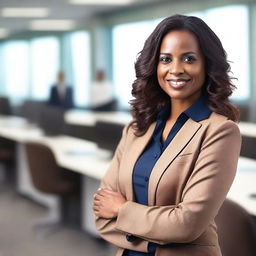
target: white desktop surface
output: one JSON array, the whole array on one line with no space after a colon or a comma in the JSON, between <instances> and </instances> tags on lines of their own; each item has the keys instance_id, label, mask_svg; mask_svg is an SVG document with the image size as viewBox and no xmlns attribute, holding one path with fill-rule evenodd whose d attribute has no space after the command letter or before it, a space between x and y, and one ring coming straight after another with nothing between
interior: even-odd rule
<instances>
[{"instance_id":1,"label":"white desktop surface","mask_svg":"<svg viewBox=\"0 0 256 256\"><path fill-rule=\"evenodd\" d=\"M17 127L22 126L27 123L26 119L21 117L15 116L10 116L0 115L0 127Z\"/></svg>"},{"instance_id":2,"label":"white desktop surface","mask_svg":"<svg viewBox=\"0 0 256 256\"><path fill-rule=\"evenodd\" d=\"M125 125L129 123L132 119L132 117L130 113L126 112L116 111L118 112L101 112L97 115L97 119L98 121L102 121L115 124Z\"/></svg>"},{"instance_id":3,"label":"white desktop surface","mask_svg":"<svg viewBox=\"0 0 256 256\"><path fill-rule=\"evenodd\" d=\"M49 146L54 153L56 158L57 163L62 167L72 170L91 177L97 179L101 179L103 176L110 162L111 158L111 152L103 149L99 149L95 143L81 139L69 136L60 135L51 137L45 136L42 130L29 124L25 119L17 117L4 117L0 116L0 136L13 140L19 143L23 143L27 141L32 141L41 143Z\"/></svg>"},{"instance_id":4,"label":"white desktop surface","mask_svg":"<svg viewBox=\"0 0 256 256\"><path fill-rule=\"evenodd\" d=\"M82 174L98 180L102 178L104 174L110 163L111 157L111 152L103 149L99 149L95 143L80 139L68 136L62 136L50 137L45 137L42 139L42 143L48 145L53 151L55 155L58 164L62 167L78 172Z\"/></svg>"},{"instance_id":5,"label":"white desktop surface","mask_svg":"<svg viewBox=\"0 0 256 256\"><path fill-rule=\"evenodd\" d=\"M34 139L34 140L42 137L43 135L43 131L39 128L32 125L27 122L25 118L18 117L12 116L0 116L0 136L13 140L17 142L22 142L27 140Z\"/></svg>"},{"instance_id":6,"label":"white desktop surface","mask_svg":"<svg viewBox=\"0 0 256 256\"><path fill-rule=\"evenodd\" d=\"M96 116L93 112L89 111L79 110L74 109L72 110L67 110L69 111L65 112L64 119L66 123L75 125L88 126L94 126L96 122Z\"/></svg>"},{"instance_id":7,"label":"white desktop surface","mask_svg":"<svg viewBox=\"0 0 256 256\"><path fill-rule=\"evenodd\" d=\"M240 157L238 163L238 170L236 176L229 192L227 196L229 198L243 206L250 214L256 215L256 197L251 197L252 193L256 195L256 160Z\"/></svg>"},{"instance_id":8,"label":"white desktop surface","mask_svg":"<svg viewBox=\"0 0 256 256\"><path fill-rule=\"evenodd\" d=\"M84 126L94 126L97 121L104 121L117 124L125 125L131 121L132 119L131 114L127 112L116 111L112 112L97 112L82 110L70 110L65 113L65 114L64 118L66 123Z\"/></svg>"},{"instance_id":9,"label":"white desktop surface","mask_svg":"<svg viewBox=\"0 0 256 256\"><path fill-rule=\"evenodd\" d=\"M240 130L241 134L245 136L252 137L256 138L256 124L254 123L244 122L240 122L239 125Z\"/></svg>"}]
</instances>

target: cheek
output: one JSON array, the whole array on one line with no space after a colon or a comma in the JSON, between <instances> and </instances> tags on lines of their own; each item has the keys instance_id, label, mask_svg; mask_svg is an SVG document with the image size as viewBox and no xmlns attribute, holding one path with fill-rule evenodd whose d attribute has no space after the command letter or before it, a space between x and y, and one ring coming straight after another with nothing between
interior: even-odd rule
<instances>
[{"instance_id":1,"label":"cheek","mask_svg":"<svg viewBox=\"0 0 256 256\"><path fill-rule=\"evenodd\" d=\"M166 68L159 64L157 68L157 77L159 82L165 78L166 74Z\"/></svg>"},{"instance_id":2,"label":"cheek","mask_svg":"<svg viewBox=\"0 0 256 256\"><path fill-rule=\"evenodd\" d=\"M197 68L193 69L190 70L190 74L195 80L196 81L202 83L204 83L205 78L205 74L204 67L198 66Z\"/></svg>"}]
</instances>

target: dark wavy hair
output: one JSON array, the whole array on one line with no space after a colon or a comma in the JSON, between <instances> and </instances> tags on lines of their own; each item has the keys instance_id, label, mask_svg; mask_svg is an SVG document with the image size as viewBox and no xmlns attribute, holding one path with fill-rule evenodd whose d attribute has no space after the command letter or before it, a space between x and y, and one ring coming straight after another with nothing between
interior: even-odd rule
<instances>
[{"instance_id":1,"label":"dark wavy hair","mask_svg":"<svg viewBox=\"0 0 256 256\"><path fill-rule=\"evenodd\" d=\"M139 54L135 63L136 79L132 86L132 94L134 99L130 101L132 114L134 119L132 123L136 136L143 136L151 124L155 121L160 110L170 99L168 95L162 90L158 82L157 75L157 69L159 58L161 42L164 36L171 31L176 30L185 30L193 33L196 37L205 59L205 64L206 78L203 88L203 92L208 100L210 109L215 112L225 116L234 121L238 121L239 115L238 109L230 102L228 97L232 94L233 90L236 88L232 82L232 77L229 76L230 66L228 62L226 53L219 39L206 23L199 18L191 16L179 15L173 15L160 22L152 33L145 42L143 49Z\"/></svg>"}]
</instances>

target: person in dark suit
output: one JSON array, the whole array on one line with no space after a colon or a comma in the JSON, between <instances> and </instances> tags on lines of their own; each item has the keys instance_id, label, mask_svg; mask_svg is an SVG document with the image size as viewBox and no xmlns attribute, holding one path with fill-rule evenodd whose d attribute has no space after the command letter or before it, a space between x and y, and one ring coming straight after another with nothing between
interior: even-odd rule
<instances>
[{"instance_id":1,"label":"person in dark suit","mask_svg":"<svg viewBox=\"0 0 256 256\"><path fill-rule=\"evenodd\" d=\"M55 106L67 109L71 108L74 106L73 99L73 91L72 87L66 84L65 81L65 75L61 70L57 75L57 82L51 87L49 101L49 105Z\"/></svg>"}]
</instances>

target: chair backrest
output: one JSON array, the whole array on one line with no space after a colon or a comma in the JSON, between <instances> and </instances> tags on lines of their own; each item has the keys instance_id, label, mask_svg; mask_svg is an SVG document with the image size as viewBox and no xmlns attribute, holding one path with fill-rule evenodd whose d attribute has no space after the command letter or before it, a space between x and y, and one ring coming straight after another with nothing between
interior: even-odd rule
<instances>
[{"instance_id":1,"label":"chair backrest","mask_svg":"<svg viewBox=\"0 0 256 256\"><path fill-rule=\"evenodd\" d=\"M10 115L12 114L11 107L9 100L7 97L0 97L0 114L3 115Z\"/></svg>"},{"instance_id":2,"label":"chair backrest","mask_svg":"<svg viewBox=\"0 0 256 256\"><path fill-rule=\"evenodd\" d=\"M32 142L28 142L24 143L26 152L28 164L33 184L39 191L47 193L56 194L61 194L59 195L70 193L74 187L73 183L63 178L61 174L61 168L58 166L53 153L47 146L40 143Z\"/></svg>"},{"instance_id":3,"label":"chair backrest","mask_svg":"<svg viewBox=\"0 0 256 256\"><path fill-rule=\"evenodd\" d=\"M104 121L97 121L94 128L95 130L95 142L97 143L98 147L103 149L110 150L113 152L114 152L120 140L122 135L123 125L119 124L106 122Z\"/></svg>"},{"instance_id":4,"label":"chair backrest","mask_svg":"<svg viewBox=\"0 0 256 256\"><path fill-rule=\"evenodd\" d=\"M43 109L46 104L46 102L44 101L32 100L28 99L24 101L21 107L20 114L29 120L30 122L35 124L39 124L41 118L42 112Z\"/></svg>"},{"instance_id":5,"label":"chair backrest","mask_svg":"<svg viewBox=\"0 0 256 256\"><path fill-rule=\"evenodd\" d=\"M242 142L240 155L245 157L250 158L256 159L256 153L255 149L256 145L256 139L255 137L243 136L242 137Z\"/></svg>"},{"instance_id":6,"label":"chair backrest","mask_svg":"<svg viewBox=\"0 0 256 256\"><path fill-rule=\"evenodd\" d=\"M223 204L216 218L216 222L218 230L219 241L223 256L251 256L256 255L256 226L252 218L248 212L242 207L236 203L230 200L226 199Z\"/></svg>"},{"instance_id":7,"label":"chair backrest","mask_svg":"<svg viewBox=\"0 0 256 256\"><path fill-rule=\"evenodd\" d=\"M44 131L46 135L51 136L53 136L61 134L65 134L67 133L66 130L67 127L64 120L64 116L65 110L61 108L55 106L45 105L43 109L42 110L39 125Z\"/></svg>"}]
</instances>

